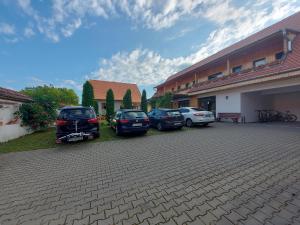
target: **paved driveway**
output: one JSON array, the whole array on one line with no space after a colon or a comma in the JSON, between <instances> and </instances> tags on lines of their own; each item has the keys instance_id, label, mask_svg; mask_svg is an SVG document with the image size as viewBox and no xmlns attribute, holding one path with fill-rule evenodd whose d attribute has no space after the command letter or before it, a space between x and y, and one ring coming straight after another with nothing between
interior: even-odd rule
<instances>
[{"instance_id":1,"label":"paved driveway","mask_svg":"<svg viewBox=\"0 0 300 225\"><path fill-rule=\"evenodd\" d=\"M220 224L224 225L231 224L300 224L300 130L295 128L261 126L255 125L216 124L210 128L194 128L184 132L174 132L156 136L136 138L110 142L61 147L63 148L0 155L0 224L30 224L125 224Z\"/></svg>"}]
</instances>

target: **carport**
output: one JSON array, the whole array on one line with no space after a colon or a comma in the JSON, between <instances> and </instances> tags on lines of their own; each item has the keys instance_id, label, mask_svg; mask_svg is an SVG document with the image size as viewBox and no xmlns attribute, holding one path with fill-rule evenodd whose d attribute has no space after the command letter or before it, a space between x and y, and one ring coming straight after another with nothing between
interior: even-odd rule
<instances>
[{"instance_id":1,"label":"carport","mask_svg":"<svg viewBox=\"0 0 300 225\"><path fill-rule=\"evenodd\" d=\"M285 87L279 88L269 89L257 91L241 93L241 111L242 115L245 119L246 122L258 122L258 114L256 110L276 110L282 112L290 111L290 113L294 114L298 117L298 121L300 121L300 85L296 85L294 86Z\"/></svg>"}]
</instances>

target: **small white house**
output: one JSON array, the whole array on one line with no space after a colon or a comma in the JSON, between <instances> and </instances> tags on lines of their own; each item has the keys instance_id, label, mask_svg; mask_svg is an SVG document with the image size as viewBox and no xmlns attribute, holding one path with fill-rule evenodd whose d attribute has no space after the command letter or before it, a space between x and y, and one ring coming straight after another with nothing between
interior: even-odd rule
<instances>
[{"instance_id":1,"label":"small white house","mask_svg":"<svg viewBox=\"0 0 300 225\"><path fill-rule=\"evenodd\" d=\"M32 132L29 128L21 126L21 121L15 114L16 111L18 111L19 107L22 103L31 101L33 100L29 97L19 92L4 88L0 87L0 143L3 142L10 141L8 140L14 139Z\"/></svg>"}]
</instances>

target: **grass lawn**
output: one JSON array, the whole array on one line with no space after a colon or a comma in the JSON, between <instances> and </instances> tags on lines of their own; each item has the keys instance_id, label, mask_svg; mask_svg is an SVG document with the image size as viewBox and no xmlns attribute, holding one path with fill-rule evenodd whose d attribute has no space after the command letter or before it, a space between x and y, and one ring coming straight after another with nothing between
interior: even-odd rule
<instances>
[{"instance_id":1,"label":"grass lawn","mask_svg":"<svg viewBox=\"0 0 300 225\"><path fill-rule=\"evenodd\" d=\"M52 148L59 146L55 142L55 128L50 128L43 131L34 132L36 133L26 135L17 139L12 140L2 144L0 144L0 153L16 152L21 151L26 151L39 149ZM114 132L106 123L102 122L100 129L100 138L92 140L77 143L63 144L60 145L74 145L90 143L98 142L109 141L120 139L133 138L133 136L116 136ZM145 136L157 135L158 134L162 134L165 132L161 132L151 128ZM179 131L172 131L175 132L181 132ZM185 130L186 128L181 129Z\"/></svg>"}]
</instances>

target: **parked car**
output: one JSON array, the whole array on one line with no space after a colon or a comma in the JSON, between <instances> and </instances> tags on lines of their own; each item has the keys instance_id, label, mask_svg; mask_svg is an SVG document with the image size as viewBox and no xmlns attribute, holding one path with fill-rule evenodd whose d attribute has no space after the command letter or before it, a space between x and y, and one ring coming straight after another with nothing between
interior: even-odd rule
<instances>
[{"instance_id":1,"label":"parked car","mask_svg":"<svg viewBox=\"0 0 300 225\"><path fill-rule=\"evenodd\" d=\"M183 108L179 108L179 110L183 116L184 118L185 123L187 127L191 127L196 124L206 126L210 123L212 123L215 121L215 117L213 113L200 108L190 107L181 107Z\"/></svg>"},{"instance_id":2,"label":"parked car","mask_svg":"<svg viewBox=\"0 0 300 225\"><path fill-rule=\"evenodd\" d=\"M181 129L184 125L184 118L180 112L180 111L175 109L171 109L157 108L159 109L154 109L150 112L148 114L150 122L150 126L154 127L161 131L161 130L168 129Z\"/></svg>"},{"instance_id":3,"label":"parked car","mask_svg":"<svg viewBox=\"0 0 300 225\"><path fill-rule=\"evenodd\" d=\"M78 141L86 139L98 138L100 135L98 118L96 116L94 109L90 107L83 107L80 106L76 107L65 107L61 109L56 122L56 143Z\"/></svg>"},{"instance_id":4,"label":"parked car","mask_svg":"<svg viewBox=\"0 0 300 225\"><path fill-rule=\"evenodd\" d=\"M148 116L144 112L140 110L128 109L123 109L118 111L117 111L114 117L111 121L111 126L115 131L116 135L121 135L127 133L133 133L146 134L149 129L149 120Z\"/></svg>"}]
</instances>

